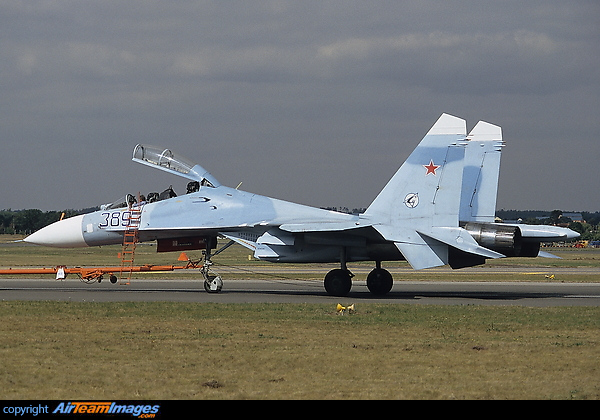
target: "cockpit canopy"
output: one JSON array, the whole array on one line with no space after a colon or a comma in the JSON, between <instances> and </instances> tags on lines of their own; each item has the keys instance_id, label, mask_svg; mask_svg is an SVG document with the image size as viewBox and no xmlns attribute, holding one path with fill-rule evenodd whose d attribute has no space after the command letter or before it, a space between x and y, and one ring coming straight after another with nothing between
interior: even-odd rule
<instances>
[{"instance_id":1,"label":"cockpit canopy","mask_svg":"<svg viewBox=\"0 0 600 420\"><path fill-rule=\"evenodd\" d=\"M157 168L170 173L199 182L201 186L217 187L221 184L207 171L199 165L195 164L184 158L173 153L171 150L155 146L138 144L134 149L133 154L133 161Z\"/></svg>"}]
</instances>

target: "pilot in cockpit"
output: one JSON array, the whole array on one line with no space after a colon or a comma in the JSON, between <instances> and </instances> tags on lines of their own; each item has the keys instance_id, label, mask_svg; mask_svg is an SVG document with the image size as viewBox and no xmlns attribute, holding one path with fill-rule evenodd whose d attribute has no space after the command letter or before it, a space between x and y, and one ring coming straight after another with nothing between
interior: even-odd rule
<instances>
[{"instance_id":1,"label":"pilot in cockpit","mask_svg":"<svg viewBox=\"0 0 600 420\"><path fill-rule=\"evenodd\" d=\"M200 190L200 183L197 181L192 181L187 184L187 189L186 194L189 194L197 192Z\"/></svg>"}]
</instances>

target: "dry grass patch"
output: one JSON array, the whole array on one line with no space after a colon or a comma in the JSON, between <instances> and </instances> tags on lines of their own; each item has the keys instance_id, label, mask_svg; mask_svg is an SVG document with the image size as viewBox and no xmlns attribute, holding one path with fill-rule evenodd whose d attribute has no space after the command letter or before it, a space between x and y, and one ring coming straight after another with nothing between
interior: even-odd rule
<instances>
[{"instance_id":1,"label":"dry grass patch","mask_svg":"<svg viewBox=\"0 0 600 420\"><path fill-rule=\"evenodd\" d=\"M291 399L400 398L598 399L600 395L598 377L600 308L536 308L467 306L361 305L355 315L341 317L328 305L246 304L123 303L1 302L0 310L0 397L34 399L185 399L208 398L231 399Z\"/></svg>"}]
</instances>

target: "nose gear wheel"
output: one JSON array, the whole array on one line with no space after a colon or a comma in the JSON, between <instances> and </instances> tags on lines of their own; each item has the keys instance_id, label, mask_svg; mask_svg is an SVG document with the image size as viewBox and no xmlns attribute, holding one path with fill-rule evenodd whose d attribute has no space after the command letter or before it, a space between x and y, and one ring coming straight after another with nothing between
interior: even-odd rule
<instances>
[{"instance_id":1,"label":"nose gear wheel","mask_svg":"<svg viewBox=\"0 0 600 420\"><path fill-rule=\"evenodd\" d=\"M200 270L201 273L204 279L204 288L207 293L218 293L222 290L223 282L220 275L210 268L213 263L210 260L210 254L206 253L204 262Z\"/></svg>"}]
</instances>

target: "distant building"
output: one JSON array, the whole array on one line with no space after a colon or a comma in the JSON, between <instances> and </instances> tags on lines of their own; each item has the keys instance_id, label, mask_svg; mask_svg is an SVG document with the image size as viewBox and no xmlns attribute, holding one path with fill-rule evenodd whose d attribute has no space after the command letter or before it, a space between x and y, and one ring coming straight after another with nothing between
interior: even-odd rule
<instances>
[{"instance_id":1,"label":"distant building","mask_svg":"<svg viewBox=\"0 0 600 420\"><path fill-rule=\"evenodd\" d=\"M574 222L578 222L585 223L585 221L581 213L569 212L564 212L562 215L562 217L571 219Z\"/></svg>"}]
</instances>

